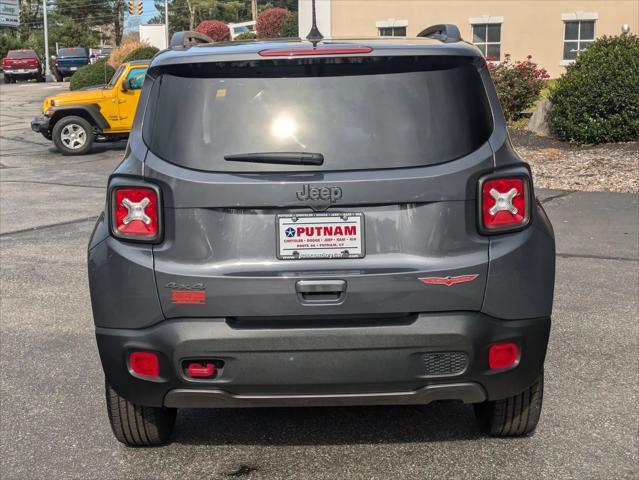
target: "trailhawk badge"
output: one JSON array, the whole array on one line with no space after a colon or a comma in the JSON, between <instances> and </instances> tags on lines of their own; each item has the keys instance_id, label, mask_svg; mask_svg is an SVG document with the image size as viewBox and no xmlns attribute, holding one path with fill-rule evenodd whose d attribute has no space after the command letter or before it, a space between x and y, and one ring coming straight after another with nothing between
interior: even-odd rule
<instances>
[{"instance_id":1,"label":"trailhawk badge","mask_svg":"<svg viewBox=\"0 0 639 480\"><path fill-rule=\"evenodd\" d=\"M444 285L448 287L461 283L469 282L474 280L480 275L476 274L470 274L466 275L453 276L441 277L423 277L418 279L425 284L434 285Z\"/></svg>"},{"instance_id":2,"label":"trailhawk badge","mask_svg":"<svg viewBox=\"0 0 639 480\"><path fill-rule=\"evenodd\" d=\"M326 210L331 204L336 202L342 198L343 193L341 188L336 186L328 186L316 187L309 184L304 184L301 191L297 191L296 195L299 200L307 202L312 209L318 211Z\"/></svg>"}]
</instances>

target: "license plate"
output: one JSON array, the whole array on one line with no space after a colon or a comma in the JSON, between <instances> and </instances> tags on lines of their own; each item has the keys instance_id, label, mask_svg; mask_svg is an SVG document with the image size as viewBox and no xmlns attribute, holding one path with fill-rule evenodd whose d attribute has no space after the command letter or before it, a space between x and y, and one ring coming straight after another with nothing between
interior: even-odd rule
<instances>
[{"instance_id":1,"label":"license plate","mask_svg":"<svg viewBox=\"0 0 639 480\"><path fill-rule=\"evenodd\" d=\"M364 245L364 218L362 213L335 213L331 214L313 214L277 215L277 240L278 246L277 257L282 260L297 259L325 259L348 258L361 258L365 256Z\"/></svg>"},{"instance_id":2,"label":"license plate","mask_svg":"<svg viewBox=\"0 0 639 480\"><path fill-rule=\"evenodd\" d=\"M71 72L72 71L75 71L79 68L77 67L70 67Z\"/></svg>"},{"instance_id":3,"label":"license plate","mask_svg":"<svg viewBox=\"0 0 639 480\"><path fill-rule=\"evenodd\" d=\"M21 73L25 73L27 71L24 69L18 69L14 70L14 73L21 74Z\"/></svg>"}]
</instances>

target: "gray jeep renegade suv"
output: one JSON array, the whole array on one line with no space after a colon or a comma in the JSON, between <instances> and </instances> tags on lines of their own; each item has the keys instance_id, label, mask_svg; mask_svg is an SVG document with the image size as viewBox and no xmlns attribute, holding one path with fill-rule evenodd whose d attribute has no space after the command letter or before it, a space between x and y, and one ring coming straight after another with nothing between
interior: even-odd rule
<instances>
[{"instance_id":1,"label":"gray jeep renegade suv","mask_svg":"<svg viewBox=\"0 0 639 480\"><path fill-rule=\"evenodd\" d=\"M147 74L124 160L109 178L107 204L92 234L88 252L89 278L98 347L106 379L107 408L115 437L127 445L156 445L169 440L177 408L421 404L442 399L471 403L485 432L500 436L525 435L535 430L542 406L543 372L553 298L555 248L552 228L534 193L530 170L513 149L491 78L479 49L460 40L454 26L439 26L414 39L293 41L207 44L188 32L178 34L173 47L155 56Z\"/></svg>"}]
</instances>

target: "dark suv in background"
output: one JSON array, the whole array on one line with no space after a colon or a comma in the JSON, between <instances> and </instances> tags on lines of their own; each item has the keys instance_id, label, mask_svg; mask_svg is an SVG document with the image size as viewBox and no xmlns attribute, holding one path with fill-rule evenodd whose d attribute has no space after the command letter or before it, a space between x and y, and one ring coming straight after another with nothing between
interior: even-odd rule
<instances>
[{"instance_id":1,"label":"dark suv in background","mask_svg":"<svg viewBox=\"0 0 639 480\"><path fill-rule=\"evenodd\" d=\"M196 44L199 36L181 32L173 40L173 47L155 56L148 70L125 157L109 179L106 207L92 234L88 254L89 276L98 347L106 379L107 406L114 435L126 445L151 445L166 442L173 426L177 408L416 404L449 399L473 404L484 431L497 436L525 435L535 430L542 406L543 370L553 301L555 248L552 228L534 193L530 169L513 150L492 81L479 49L461 40L455 26L437 26L415 39L341 40Z\"/></svg>"},{"instance_id":2,"label":"dark suv in background","mask_svg":"<svg viewBox=\"0 0 639 480\"><path fill-rule=\"evenodd\" d=\"M70 48L60 48L57 53L54 59L54 76L58 82L62 82L65 77L70 77L81 67L89 64L90 62L89 52L86 48L76 47L72 47Z\"/></svg>"}]
</instances>

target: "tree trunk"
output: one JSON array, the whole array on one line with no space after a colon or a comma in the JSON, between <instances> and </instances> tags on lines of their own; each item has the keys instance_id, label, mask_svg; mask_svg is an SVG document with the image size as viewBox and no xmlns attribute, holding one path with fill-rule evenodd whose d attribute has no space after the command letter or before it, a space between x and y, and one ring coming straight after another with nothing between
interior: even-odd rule
<instances>
[{"instance_id":1,"label":"tree trunk","mask_svg":"<svg viewBox=\"0 0 639 480\"><path fill-rule=\"evenodd\" d=\"M194 30L195 14L195 9L190 0L186 0L187 6L189 10L189 30Z\"/></svg>"},{"instance_id":2,"label":"tree trunk","mask_svg":"<svg viewBox=\"0 0 639 480\"><path fill-rule=\"evenodd\" d=\"M123 14L124 0L115 0L115 8L114 31L114 38L116 46L120 46L121 44L123 33Z\"/></svg>"}]
</instances>

